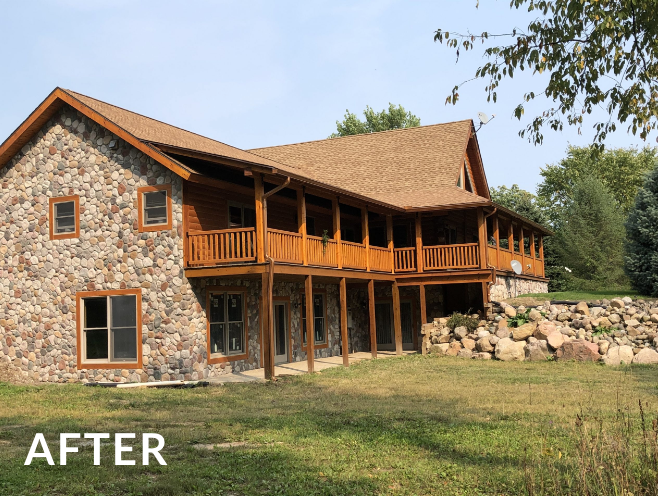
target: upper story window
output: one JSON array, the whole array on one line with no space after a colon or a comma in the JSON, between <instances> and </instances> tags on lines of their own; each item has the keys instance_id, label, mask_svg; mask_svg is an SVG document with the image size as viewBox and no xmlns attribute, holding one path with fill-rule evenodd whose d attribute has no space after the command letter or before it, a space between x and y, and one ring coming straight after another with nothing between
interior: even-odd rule
<instances>
[{"instance_id":1,"label":"upper story window","mask_svg":"<svg viewBox=\"0 0 658 496\"><path fill-rule=\"evenodd\" d=\"M256 226L256 219L255 208L251 206L238 203L234 203L230 202L228 208L228 212L229 228L233 229L242 228L252 228Z\"/></svg>"},{"instance_id":2,"label":"upper story window","mask_svg":"<svg viewBox=\"0 0 658 496\"><path fill-rule=\"evenodd\" d=\"M79 368L141 368L141 290L130 290L105 291L93 292L82 292L78 293L77 309L79 317L78 348L79 352Z\"/></svg>"},{"instance_id":3,"label":"upper story window","mask_svg":"<svg viewBox=\"0 0 658 496\"><path fill-rule=\"evenodd\" d=\"M144 187L138 189L139 229L140 232L150 232L162 230L170 230L172 227L171 185L159 185Z\"/></svg>"},{"instance_id":4,"label":"upper story window","mask_svg":"<svg viewBox=\"0 0 658 496\"><path fill-rule=\"evenodd\" d=\"M327 343L327 339L326 304L326 295L323 293L313 293L313 316L314 344L320 345ZM306 299L305 294L302 294L302 308L301 312L302 328L302 336L303 346L306 346L307 342L306 304Z\"/></svg>"},{"instance_id":5,"label":"upper story window","mask_svg":"<svg viewBox=\"0 0 658 496\"><path fill-rule=\"evenodd\" d=\"M220 287L208 289L207 309L208 329L208 344L211 357L211 363L221 361L234 360L246 358L246 312L245 308L246 300L246 294L237 288L222 291Z\"/></svg>"},{"instance_id":6,"label":"upper story window","mask_svg":"<svg viewBox=\"0 0 658 496\"><path fill-rule=\"evenodd\" d=\"M50 239L65 239L78 238L80 234L79 231L79 196L65 196L67 197L50 198Z\"/></svg>"},{"instance_id":7,"label":"upper story window","mask_svg":"<svg viewBox=\"0 0 658 496\"><path fill-rule=\"evenodd\" d=\"M306 218L306 231L308 236L316 236L315 218L307 215Z\"/></svg>"}]
</instances>

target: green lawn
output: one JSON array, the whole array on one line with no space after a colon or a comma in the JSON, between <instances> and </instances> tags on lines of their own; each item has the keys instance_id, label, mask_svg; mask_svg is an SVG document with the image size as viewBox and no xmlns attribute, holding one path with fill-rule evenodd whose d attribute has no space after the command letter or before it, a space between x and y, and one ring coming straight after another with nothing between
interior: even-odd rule
<instances>
[{"instance_id":1,"label":"green lawn","mask_svg":"<svg viewBox=\"0 0 658 496\"><path fill-rule=\"evenodd\" d=\"M516 298L504 300L512 304L526 304L525 301L532 301L534 305L548 300L589 301L593 301L605 299L622 298L627 296L636 299L640 298L653 300L654 298L648 296L640 295L637 291L627 290L606 290L602 291L573 291L544 293L528 294L520 295Z\"/></svg>"},{"instance_id":2,"label":"green lawn","mask_svg":"<svg viewBox=\"0 0 658 496\"><path fill-rule=\"evenodd\" d=\"M511 363L416 356L362 362L348 369L336 368L319 374L280 379L274 383L233 384L199 389L102 389L71 385L15 386L0 383L0 495L93 495L252 494L313 495L403 494L506 495L525 494L525 460L559 452L561 461L574 459L574 424L579 414L607 422L628 407L629 416L636 418L635 406L641 398L648 416L656 413L658 405L658 367L609 368L594 364L566 363ZM41 458L28 467L22 465L36 432L44 433L57 463L58 459L58 434L62 432L154 432L162 434L168 444L162 453L169 465L114 467L112 446L103 450L102 467L93 467L91 446L69 455L67 466L48 466ZM247 445L235 448L198 449L194 445L222 443L244 441ZM133 457L141 462L140 451Z\"/></svg>"}]
</instances>

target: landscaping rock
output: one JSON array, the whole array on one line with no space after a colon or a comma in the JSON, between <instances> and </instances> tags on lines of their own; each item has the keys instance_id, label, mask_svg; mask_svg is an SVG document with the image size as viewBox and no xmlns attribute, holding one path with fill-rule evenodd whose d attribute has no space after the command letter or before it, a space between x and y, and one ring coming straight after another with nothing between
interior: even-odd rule
<instances>
[{"instance_id":1,"label":"landscaping rock","mask_svg":"<svg viewBox=\"0 0 658 496\"><path fill-rule=\"evenodd\" d=\"M473 353L471 350L467 349L462 349L458 351L457 356L460 358L464 358L471 359L473 354Z\"/></svg>"},{"instance_id":2,"label":"landscaping rock","mask_svg":"<svg viewBox=\"0 0 658 496\"><path fill-rule=\"evenodd\" d=\"M543 317L541 313L536 309L531 309L529 313L529 317L530 321L535 322L536 322L540 321Z\"/></svg>"},{"instance_id":3,"label":"landscaping rock","mask_svg":"<svg viewBox=\"0 0 658 496\"><path fill-rule=\"evenodd\" d=\"M431 346L429 350L429 353L435 355L442 356L447 354L449 348L449 344L445 343L446 344L436 344Z\"/></svg>"},{"instance_id":4,"label":"landscaping rock","mask_svg":"<svg viewBox=\"0 0 658 496\"><path fill-rule=\"evenodd\" d=\"M546 340L549 335L557 330L555 323L551 321L546 320L539 323L536 330L535 329L534 337L540 340Z\"/></svg>"},{"instance_id":5,"label":"landscaping rock","mask_svg":"<svg viewBox=\"0 0 658 496\"><path fill-rule=\"evenodd\" d=\"M644 348L636 354L631 363L638 364L658 364L658 352L655 351L648 348Z\"/></svg>"},{"instance_id":6,"label":"landscaping rock","mask_svg":"<svg viewBox=\"0 0 658 496\"><path fill-rule=\"evenodd\" d=\"M547 336L546 339L547 342L550 347L555 350L559 349L563 344L565 340L564 336L560 331L555 331Z\"/></svg>"},{"instance_id":7,"label":"landscaping rock","mask_svg":"<svg viewBox=\"0 0 658 496\"><path fill-rule=\"evenodd\" d=\"M516 317L517 313L516 309L513 307L509 305L507 307L506 305L504 312L506 316L511 318Z\"/></svg>"},{"instance_id":8,"label":"landscaping rock","mask_svg":"<svg viewBox=\"0 0 658 496\"><path fill-rule=\"evenodd\" d=\"M455 337L460 340L464 338L468 335L468 329L464 326L460 326L455 328L453 332Z\"/></svg>"},{"instance_id":9,"label":"landscaping rock","mask_svg":"<svg viewBox=\"0 0 658 496\"><path fill-rule=\"evenodd\" d=\"M526 339L534 334L536 326L534 323L528 323L512 330L513 338L516 341L525 341Z\"/></svg>"},{"instance_id":10,"label":"landscaping rock","mask_svg":"<svg viewBox=\"0 0 658 496\"><path fill-rule=\"evenodd\" d=\"M590 311L588 306L586 302L579 302L576 306L575 311L580 314L587 316L590 316Z\"/></svg>"},{"instance_id":11,"label":"landscaping rock","mask_svg":"<svg viewBox=\"0 0 658 496\"><path fill-rule=\"evenodd\" d=\"M543 361L547 360L550 355L547 345L546 341L538 340L531 343L527 343L524 348L525 356L525 361Z\"/></svg>"},{"instance_id":12,"label":"landscaping rock","mask_svg":"<svg viewBox=\"0 0 658 496\"><path fill-rule=\"evenodd\" d=\"M508 338L502 338L497 344L495 350L495 357L500 360L505 361L524 361L525 357L525 342L518 342Z\"/></svg>"},{"instance_id":13,"label":"landscaping rock","mask_svg":"<svg viewBox=\"0 0 658 496\"><path fill-rule=\"evenodd\" d=\"M450 343L447 351L446 352L447 355L453 356L457 356L458 352L462 349L462 345L459 341L455 341L451 343Z\"/></svg>"},{"instance_id":14,"label":"landscaping rock","mask_svg":"<svg viewBox=\"0 0 658 496\"><path fill-rule=\"evenodd\" d=\"M576 339L564 342L557 352L557 360L566 361L572 360L577 361L597 361L600 359L600 355L598 351L598 346L583 339Z\"/></svg>"},{"instance_id":15,"label":"landscaping rock","mask_svg":"<svg viewBox=\"0 0 658 496\"><path fill-rule=\"evenodd\" d=\"M493 358L492 357L491 353L485 352L481 352L477 353L474 353L472 358L475 359L486 360L490 360Z\"/></svg>"},{"instance_id":16,"label":"landscaping rock","mask_svg":"<svg viewBox=\"0 0 658 496\"><path fill-rule=\"evenodd\" d=\"M620 299L614 299L610 301L610 306L617 309L620 309L625 307L625 302Z\"/></svg>"},{"instance_id":17,"label":"landscaping rock","mask_svg":"<svg viewBox=\"0 0 658 496\"><path fill-rule=\"evenodd\" d=\"M630 346L614 346L616 347L609 348L606 354L602 359L605 364L614 366L622 364L630 364L633 360L634 357L633 350Z\"/></svg>"},{"instance_id":18,"label":"landscaping rock","mask_svg":"<svg viewBox=\"0 0 658 496\"><path fill-rule=\"evenodd\" d=\"M476 349L480 352L486 352L490 353L490 352L494 351L494 346L491 344L490 339L485 337L480 339L476 342Z\"/></svg>"},{"instance_id":19,"label":"landscaping rock","mask_svg":"<svg viewBox=\"0 0 658 496\"><path fill-rule=\"evenodd\" d=\"M499 338L500 339L510 337L510 332L509 328L505 327L505 328L497 330L495 334L495 336Z\"/></svg>"},{"instance_id":20,"label":"landscaping rock","mask_svg":"<svg viewBox=\"0 0 658 496\"><path fill-rule=\"evenodd\" d=\"M465 338L461 340L462 347L468 350L472 350L475 349L476 343L473 339Z\"/></svg>"},{"instance_id":21,"label":"landscaping rock","mask_svg":"<svg viewBox=\"0 0 658 496\"><path fill-rule=\"evenodd\" d=\"M604 340L598 342L599 352L601 355L605 355L608 352L610 344L608 341Z\"/></svg>"}]
</instances>

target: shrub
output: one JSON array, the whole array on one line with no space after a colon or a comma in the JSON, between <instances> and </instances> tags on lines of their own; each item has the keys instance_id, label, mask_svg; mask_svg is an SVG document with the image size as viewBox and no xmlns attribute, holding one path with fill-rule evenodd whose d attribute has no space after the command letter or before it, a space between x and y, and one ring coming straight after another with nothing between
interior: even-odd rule
<instances>
[{"instance_id":1,"label":"shrub","mask_svg":"<svg viewBox=\"0 0 658 496\"><path fill-rule=\"evenodd\" d=\"M453 330L458 327L466 327L469 332L473 332L477 328L479 324L479 319L475 318L455 312L448 320L446 324L449 329Z\"/></svg>"}]
</instances>

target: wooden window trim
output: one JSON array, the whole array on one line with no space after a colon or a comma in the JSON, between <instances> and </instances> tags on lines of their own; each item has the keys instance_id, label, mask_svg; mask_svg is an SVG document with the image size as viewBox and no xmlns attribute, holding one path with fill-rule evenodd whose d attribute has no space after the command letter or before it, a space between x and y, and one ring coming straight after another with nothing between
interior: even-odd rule
<instances>
[{"instance_id":1,"label":"wooden window trim","mask_svg":"<svg viewBox=\"0 0 658 496\"><path fill-rule=\"evenodd\" d=\"M329 347L329 327L328 322L327 299L327 290L325 289L313 288L313 294L320 293L324 295L323 301L324 307L325 333L325 343L319 344L315 343L314 349L325 349ZM302 321L304 318L303 312L302 297L305 297L305 289L300 294L299 306L300 314L300 331L301 351L307 351L309 345L304 343L303 338L303 326Z\"/></svg>"},{"instance_id":2,"label":"wooden window trim","mask_svg":"<svg viewBox=\"0 0 658 496\"><path fill-rule=\"evenodd\" d=\"M66 196L51 198L49 200L49 234L50 240L74 239L80 237L80 199L78 195L74 195L70 196ZM70 202L73 201L75 206L74 210L75 212L75 231L72 233L59 234L55 233L55 225L54 206L58 203Z\"/></svg>"},{"instance_id":3,"label":"wooden window trim","mask_svg":"<svg viewBox=\"0 0 658 496\"><path fill-rule=\"evenodd\" d=\"M172 193L172 188L171 184L162 184L164 185L159 185L140 187L138 189L138 232L153 232L171 230L173 222ZM144 201L143 197L145 193L154 192L157 191L165 191L167 196L167 200L166 204L167 208L167 222L162 224L152 225L144 225L144 214L143 210L144 206Z\"/></svg>"},{"instance_id":4,"label":"wooden window trim","mask_svg":"<svg viewBox=\"0 0 658 496\"><path fill-rule=\"evenodd\" d=\"M247 287L215 286L207 286L205 290L206 292L206 316L207 330L206 343L208 358L208 364L219 364L248 359L249 355L249 321L247 295ZM244 293L243 300L244 309L245 349L245 353L238 355L218 355L212 356L210 346L210 295L213 293L239 293Z\"/></svg>"},{"instance_id":5,"label":"wooden window trim","mask_svg":"<svg viewBox=\"0 0 658 496\"><path fill-rule=\"evenodd\" d=\"M140 288L135 289L98 291L76 292L76 323L77 331L76 335L77 355L77 366L78 370L83 369L111 370L122 369L139 369L143 368L142 359L142 338L143 334L142 325L142 292ZM83 359L82 337L83 333L83 324L81 320L82 312L82 300L86 298L117 296L124 296L127 295L136 295L136 315L137 341L137 362L116 362L98 363L84 362Z\"/></svg>"}]
</instances>

